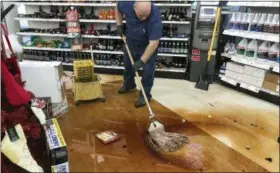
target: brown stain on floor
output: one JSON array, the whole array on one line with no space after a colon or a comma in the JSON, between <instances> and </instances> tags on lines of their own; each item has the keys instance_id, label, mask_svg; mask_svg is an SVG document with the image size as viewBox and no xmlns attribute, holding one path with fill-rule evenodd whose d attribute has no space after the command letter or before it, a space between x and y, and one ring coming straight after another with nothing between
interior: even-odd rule
<instances>
[{"instance_id":1,"label":"brown stain on floor","mask_svg":"<svg viewBox=\"0 0 280 173\"><path fill-rule=\"evenodd\" d=\"M188 122L183 123L182 117L168 109L154 100L151 101L151 105L156 115L164 124L168 131L184 134L189 137L190 143L178 151L167 155L157 155L150 151L145 145L143 136L146 130L148 121L148 112L146 108L135 109L134 105L138 92L136 91L123 95L116 94L121 84L116 82L102 85L106 100L105 103L98 101L88 102L82 103L77 107L73 105L73 100L71 91L67 92L69 109L68 114L58 119L68 147L70 171L73 172L171 172L189 172L193 171L222 172L228 171L235 172L265 172L267 170L208 134L199 128ZM113 130L122 135L122 138L114 143L103 145L95 136L96 133L105 130Z\"/></svg>"}]
</instances>

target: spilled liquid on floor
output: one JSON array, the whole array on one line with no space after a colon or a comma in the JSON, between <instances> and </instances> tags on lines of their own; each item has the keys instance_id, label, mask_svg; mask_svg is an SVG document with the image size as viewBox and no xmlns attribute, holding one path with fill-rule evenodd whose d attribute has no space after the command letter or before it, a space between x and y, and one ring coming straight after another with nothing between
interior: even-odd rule
<instances>
[{"instance_id":1,"label":"spilled liquid on floor","mask_svg":"<svg viewBox=\"0 0 280 173\"><path fill-rule=\"evenodd\" d=\"M146 108L135 109L134 105L138 92L132 92L125 95L118 95L117 91L121 84L117 83L113 83L103 85L103 89L106 99L105 103L97 101L83 103L77 107L73 105L72 93L68 92L69 106L68 114L59 119L60 125L67 143L70 168L70 172L113 172L117 171L122 172L179 172L196 171L201 172L207 171L211 172L224 171L245 172L249 171L258 172L262 172L266 171L265 169L245 157L204 132L192 124L183 121L181 117L174 113L155 101L151 101L151 105L156 115L163 123L167 131L172 132L176 132L188 136L190 143L186 145L178 151L171 153L153 153L144 143L148 120L148 112ZM95 137L95 134L106 130L113 130L121 135L121 139L113 143L105 145Z\"/></svg>"}]
</instances>

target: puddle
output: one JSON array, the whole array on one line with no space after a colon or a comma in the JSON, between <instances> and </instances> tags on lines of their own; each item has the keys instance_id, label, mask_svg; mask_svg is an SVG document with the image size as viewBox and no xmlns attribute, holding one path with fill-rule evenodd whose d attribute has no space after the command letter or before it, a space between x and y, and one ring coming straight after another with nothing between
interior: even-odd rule
<instances>
[{"instance_id":1,"label":"puddle","mask_svg":"<svg viewBox=\"0 0 280 173\"><path fill-rule=\"evenodd\" d=\"M132 92L127 95L121 96L116 93L120 85L107 85L104 89L105 94L107 89L110 94L108 94L105 103L94 102L85 104L78 107L73 106L69 106L69 111L66 118L60 120L60 125L67 143L69 156L70 171L88 172L185 172L196 171L200 172L208 171L212 172L221 171L235 171L240 172L245 169L254 172L262 172L266 170L243 156L209 135L190 123L184 120L176 114L155 101L151 101L151 106L155 109L155 113L165 126L167 131L180 133L188 136L190 143L175 152L169 153L154 153L146 146L144 141L148 122L148 112L145 107L137 109L133 107L138 91ZM113 143L105 145L95 137L96 133L105 130L113 130L121 135L121 138ZM69 105L73 104L72 98L69 98Z\"/></svg>"}]
</instances>

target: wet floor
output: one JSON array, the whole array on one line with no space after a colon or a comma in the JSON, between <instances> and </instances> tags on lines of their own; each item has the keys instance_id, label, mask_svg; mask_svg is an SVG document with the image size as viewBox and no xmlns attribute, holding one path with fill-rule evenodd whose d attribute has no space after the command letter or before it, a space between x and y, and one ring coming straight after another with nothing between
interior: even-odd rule
<instances>
[{"instance_id":1,"label":"wet floor","mask_svg":"<svg viewBox=\"0 0 280 173\"><path fill-rule=\"evenodd\" d=\"M71 91L67 94L69 102L69 110L67 114L59 119L62 131L68 146L70 172L172 172L202 171L209 172L263 172L267 170L257 164L210 135L188 122L184 122L180 116L165 107L154 100L150 101L155 113L163 123L168 131L184 134L189 137L190 143L176 152L165 155L158 155L150 151L144 143L144 136L146 131L148 120L148 112L146 108L135 109L134 105L138 92L132 92L125 95L118 95L117 91L121 84L119 83L103 84L103 89L106 99L105 103L97 101L84 103L77 107L73 105L73 101ZM105 145L96 138L95 134L105 130L113 130L121 135L121 139L113 143Z\"/></svg>"}]
</instances>

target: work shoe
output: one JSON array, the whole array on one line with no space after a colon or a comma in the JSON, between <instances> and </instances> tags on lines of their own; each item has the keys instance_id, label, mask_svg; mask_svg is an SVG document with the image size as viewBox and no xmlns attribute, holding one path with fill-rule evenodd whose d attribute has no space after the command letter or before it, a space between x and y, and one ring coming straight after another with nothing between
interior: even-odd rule
<instances>
[{"instance_id":1,"label":"work shoe","mask_svg":"<svg viewBox=\"0 0 280 173\"><path fill-rule=\"evenodd\" d=\"M119 95L120 94L124 94L130 91L131 90L135 89L137 87L135 87L128 89L123 86L118 90Z\"/></svg>"},{"instance_id":2,"label":"work shoe","mask_svg":"<svg viewBox=\"0 0 280 173\"><path fill-rule=\"evenodd\" d=\"M145 106L146 104L144 97L141 95L137 98L136 104L135 102L135 107L138 108ZM147 100L150 102L150 99Z\"/></svg>"}]
</instances>

